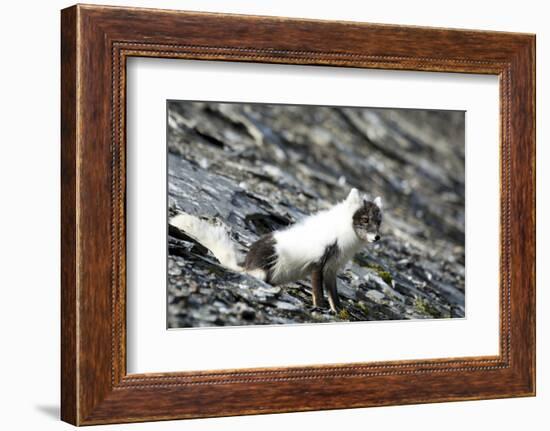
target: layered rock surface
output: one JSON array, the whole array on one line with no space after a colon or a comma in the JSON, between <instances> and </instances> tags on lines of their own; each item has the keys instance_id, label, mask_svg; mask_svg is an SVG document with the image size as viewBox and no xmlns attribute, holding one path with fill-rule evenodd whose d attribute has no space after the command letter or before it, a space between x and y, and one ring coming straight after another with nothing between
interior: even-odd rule
<instances>
[{"instance_id":1,"label":"layered rock surface","mask_svg":"<svg viewBox=\"0 0 550 431\"><path fill-rule=\"evenodd\" d=\"M338 289L344 308L336 316L325 310L312 309L309 279L276 288L250 276L225 269L207 250L180 231L170 228L168 239L168 326L173 328L226 325L283 324L320 322L465 317L464 268L464 112L408 110L187 102L170 101L168 105L168 205L171 216L180 211L223 222L231 228L231 236L242 253L262 234L283 227L345 198L351 187L355 187L373 197L379 195L384 198L384 217L380 242L366 246L338 276Z\"/></svg>"}]
</instances>

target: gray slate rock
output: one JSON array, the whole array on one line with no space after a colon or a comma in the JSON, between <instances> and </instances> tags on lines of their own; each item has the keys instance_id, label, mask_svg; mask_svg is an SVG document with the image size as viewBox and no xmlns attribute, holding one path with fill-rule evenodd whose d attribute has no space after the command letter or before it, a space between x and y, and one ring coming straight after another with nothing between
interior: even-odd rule
<instances>
[{"instance_id":1,"label":"gray slate rock","mask_svg":"<svg viewBox=\"0 0 550 431\"><path fill-rule=\"evenodd\" d=\"M351 187L356 187L371 196L382 195L385 203L381 241L364 248L338 276L338 287L344 308L337 316L325 309L313 309L309 279L276 288L250 276L234 272L220 265L209 251L181 232L170 228L168 242L168 327L187 327L309 323L318 322L465 317L464 262L464 113L449 111L404 110L185 102L170 102L168 128L168 203L170 216L180 211L214 220L221 220L231 228L231 235L243 257L249 247L260 235L283 227L345 198Z\"/></svg>"}]
</instances>

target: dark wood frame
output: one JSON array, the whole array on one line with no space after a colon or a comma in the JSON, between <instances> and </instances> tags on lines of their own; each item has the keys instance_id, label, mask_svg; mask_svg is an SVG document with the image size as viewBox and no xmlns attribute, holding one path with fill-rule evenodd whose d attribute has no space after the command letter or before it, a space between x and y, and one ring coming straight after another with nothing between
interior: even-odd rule
<instances>
[{"instance_id":1,"label":"dark wood frame","mask_svg":"<svg viewBox=\"0 0 550 431\"><path fill-rule=\"evenodd\" d=\"M76 425L359 407L535 395L535 35L230 15L78 5L62 11L61 41L62 207L62 340L61 419ZM279 368L130 375L126 374L125 327L125 96L125 66L128 56L136 56L351 67L492 74L500 76L501 168L500 352L499 356Z\"/></svg>"}]
</instances>

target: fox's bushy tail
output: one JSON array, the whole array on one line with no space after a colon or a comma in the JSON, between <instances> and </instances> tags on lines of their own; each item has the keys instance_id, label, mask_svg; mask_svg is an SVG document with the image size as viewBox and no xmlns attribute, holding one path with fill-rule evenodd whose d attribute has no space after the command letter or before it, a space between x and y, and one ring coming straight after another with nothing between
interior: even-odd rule
<instances>
[{"instance_id":1,"label":"fox's bushy tail","mask_svg":"<svg viewBox=\"0 0 550 431\"><path fill-rule=\"evenodd\" d=\"M202 245L211 251L213 255L217 258L222 265L232 270L242 272L243 268L239 264L239 253L230 237L229 232L226 226L220 223L215 224L201 219L198 217L182 212L169 219L169 224L183 231Z\"/></svg>"}]
</instances>

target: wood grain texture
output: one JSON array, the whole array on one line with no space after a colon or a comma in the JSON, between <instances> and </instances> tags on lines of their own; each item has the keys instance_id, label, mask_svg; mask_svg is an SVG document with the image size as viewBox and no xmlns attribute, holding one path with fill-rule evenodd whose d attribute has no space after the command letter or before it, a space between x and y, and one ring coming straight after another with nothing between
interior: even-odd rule
<instances>
[{"instance_id":1,"label":"wood grain texture","mask_svg":"<svg viewBox=\"0 0 550 431\"><path fill-rule=\"evenodd\" d=\"M77 211L76 198L76 110L77 100L76 96L77 32L76 8L68 9L62 16L61 29L61 184L61 253L62 257L61 276L62 289L61 294L61 312L62 316L61 335L61 417L66 421L73 423L77 422L77 376L78 372L77 353L77 322L76 243L76 215Z\"/></svg>"},{"instance_id":2,"label":"wood grain texture","mask_svg":"<svg viewBox=\"0 0 550 431\"><path fill-rule=\"evenodd\" d=\"M62 12L62 419L75 425L356 407L533 395L535 390L535 198L534 86L535 40L533 35L322 21L93 6L75 6ZM235 61L494 74L500 76L501 134L501 177L500 354L495 357L442 358L430 360L257 369L127 375L125 341L126 272L125 249L126 59L131 56Z\"/></svg>"}]
</instances>

